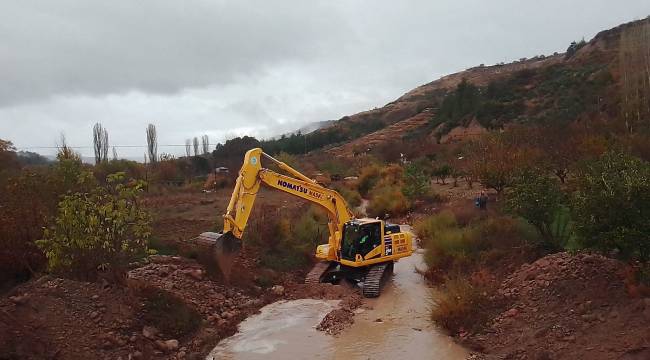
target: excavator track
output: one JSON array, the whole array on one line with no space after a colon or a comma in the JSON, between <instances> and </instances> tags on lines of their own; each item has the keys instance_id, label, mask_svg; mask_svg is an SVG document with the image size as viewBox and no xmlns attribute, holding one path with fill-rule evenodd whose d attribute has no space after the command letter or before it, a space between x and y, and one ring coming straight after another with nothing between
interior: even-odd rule
<instances>
[{"instance_id":1,"label":"excavator track","mask_svg":"<svg viewBox=\"0 0 650 360\"><path fill-rule=\"evenodd\" d=\"M307 275L305 279L305 284L313 284L320 283L322 276L326 273L330 266L330 263L326 261L318 262Z\"/></svg>"},{"instance_id":2,"label":"excavator track","mask_svg":"<svg viewBox=\"0 0 650 360\"><path fill-rule=\"evenodd\" d=\"M381 264L372 265L368 271L364 279L363 288L363 296L368 298L378 297L382 286L387 274L389 274L392 269L392 263L383 263Z\"/></svg>"}]
</instances>

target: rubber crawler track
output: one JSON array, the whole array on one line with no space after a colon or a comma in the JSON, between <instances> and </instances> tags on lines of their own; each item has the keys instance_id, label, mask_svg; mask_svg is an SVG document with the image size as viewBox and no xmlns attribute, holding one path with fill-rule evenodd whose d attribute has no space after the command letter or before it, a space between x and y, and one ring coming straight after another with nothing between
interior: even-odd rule
<instances>
[{"instance_id":1,"label":"rubber crawler track","mask_svg":"<svg viewBox=\"0 0 650 360\"><path fill-rule=\"evenodd\" d=\"M380 289L388 267L390 265L387 263L372 265L369 270L365 277L363 287L363 296L367 298L371 298L378 297L380 293Z\"/></svg>"}]
</instances>

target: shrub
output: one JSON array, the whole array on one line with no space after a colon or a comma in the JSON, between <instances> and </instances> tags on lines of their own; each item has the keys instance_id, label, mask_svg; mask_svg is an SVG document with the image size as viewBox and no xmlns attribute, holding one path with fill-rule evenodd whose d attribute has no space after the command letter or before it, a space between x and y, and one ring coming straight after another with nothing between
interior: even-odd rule
<instances>
[{"instance_id":1,"label":"shrub","mask_svg":"<svg viewBox=\"0 0 650 360\"><path fill-rule=\"evenodd\" d=\"M321 211L311 208L298 217L296 221L289 221L293 216L276 212L269 208L264 211L260 211L259 216L251 217L252 221L246 229L244 244L262 249L261 264L266 267L279 271L289 271L301 269L311 264L316 245L326 242L328 237L327 220Z\"/></svg>"},{"instance_id":2,"label":"shrub","mask_svg":"<svg viewBox=\"0 0 650 360\"><path fill-rule=\"evenodd\" d=\"M606 251L617 250L625 257L646 260L650 259L650 219L647 215L650 211L650 166L638 158L618 152L609 152L597 160L590 163L577 175L577 190L574 195L572 212L579 246Z\"/></svg>"},{"instance_id":3,"label":"shrub","mask_svg":"<svg viewBox=\"0 0 650 360\"><path fill-rule=\"evenodd\" d=\"M335 189L345 200L350 207L356 207L360 206L362 198L359 192L355 190L347 188L348 187L342 186L337 186L339 187L335 187Z\"/></svg>"},{"instance_id":4,"label":"shrub","mask_svg":"<svg viewBox=\"0 0 650 360\"><path fill-rule=\"evenodd\" d=\"M431 192L429 175L427 174L426 170L414 163L406 165L404 172L404 184L402 188L403 194L411 201L428 196Z\"/></svg>"},{"instance_id":5,"label":"shrub","mask_svg":"<svg viewBox=\"0 0 650 360\"><path fill-rule=\"evenodd\" d=\"M537 237L523 224L511 218L505 217L491 218L464 226L459 226L453 213L445 211L438 214L425 218L417 222L414 227L418 236L423 242L426 252L424 257L432 275L441 271L456 271L466 273L485 265L495 265L497 261L515 252L527 253L524 248L537 241Z\"/></svg>"},{"instance_id":6,"label":"shrub","mask_svg":"<svg viewBox=\"0 0 650 360\"><path fill-rule=\"evenodd\" d=\"M201 322L201 316L196 310L190 307L177 297L162 290L156 289L147 291L144 296L143 319L145 323L152 325L166 334L175 337L180 337L189 333L198 328Z\"/></svg>"},{"instance_id":7,"label":"shrub","mask_svg":"<svg viewBox=\"0 0 650 360\"><path fill-rule=\"evenodd\" d=\"M524 172L518 177L513 186L506 194L506 210L512 214L523 218L535 227L544 240L543 245L548 251L561 251L566 245L569 237L569 233L566 221L562 221L565 217L564 207L566 202L565 196L556 180L534 172Z\"/></svg>"},{"instance_id":8,"label":"shrub","mask_svg":"<svg viewBox=\"0 0 650 360\"><path fill-rule=\"evenodd\" d=\"M138 205L138 196L143 186L142 182L125 182L123 173L109 175L106 187L98 187L87 193L77 193L65 196L59 203L57 216L53 224L44 231L43 239L36 243L45 253L48 260L48 266L51 271L64 273L77 277L93 277L101 269L111 269L114 275L119 275L128 263L145 255L151 230L149 214Z\"/></svg>"},{"instance_id":9,"label":"shrub","mask_svg":"<svg viewBox=\"0 0 650 360\"><path fill-rule=\"evenodd\" d=\"M487 311L485 311L489 303L489 295L494 290L489 284L484 282L474 281L466 277L454 276L446 280L444 285L443 290L437 298L431 312L432 321L433 320L454 334L465 331L471 331L478 328L487 321L489 316Z\"/></svg>"},{"instance_id":10,"label":"shrub","mask_svg":"<svg viewBox=\"0 0 650 360\"><path fill-rule=\"evenodd\" d=\"M367 196L369 191L373 188L380 178L381 168L377 165L373 164L365 167L361 169L357 184L358 191L363 197Z\"/></svg>"},{"instance_id":11,"label":"shrub","mask_svg":"<svg viewBox=\"0 0 650 360\"><path fill-rule=\"evenodd\" d=\"M370 195L370 201L367 208L367 212L370 217L377 217L384 218L388 216L396 216L404 214L409 208L409 202L402 192L400 186L394 185L387 185L379 187L373 189Z\"/></svg>"}]
</instances>

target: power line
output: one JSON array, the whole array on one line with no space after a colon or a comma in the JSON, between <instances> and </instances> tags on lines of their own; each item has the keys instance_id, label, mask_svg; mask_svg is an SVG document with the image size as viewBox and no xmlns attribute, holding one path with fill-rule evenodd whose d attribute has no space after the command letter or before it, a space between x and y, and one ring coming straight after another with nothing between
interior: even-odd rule
<instances>
[{"instance_id":1,"label":"power line","mask_svg":"<svg viewBox=\"0 0 650 360\"><path fill-rule=\"evenodd\" d=\"M57 149L61 146L24 146L22 147L15 147L19 150L34 149ZM149 145L109 145L109 147L122 148L147 148ZM187 144L159 144L158 147L185 147ZM87 146L75 146L65 145L69 148L76 149L93 149L94 147L89 145ZM208 144L208 146L215 146L220 143L214 144Z\"/></svg>"}]
</instances>

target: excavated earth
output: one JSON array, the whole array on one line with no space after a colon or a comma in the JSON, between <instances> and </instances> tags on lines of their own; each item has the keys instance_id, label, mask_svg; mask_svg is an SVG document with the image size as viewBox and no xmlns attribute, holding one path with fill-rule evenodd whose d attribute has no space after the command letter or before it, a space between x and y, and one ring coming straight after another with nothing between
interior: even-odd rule
<instances>
[{"instance_id":1,"label":"excavated earth","mask_svg":"<svg viewBox=\"0 0 650 360\"><path fill-rule=\"evenodd\" d=\"M502 283L497 296L492 299L493 303L500 305L488 328L482 333L471 335L465 340L465 344L481 351L475 358L500 359L650 359L650 298L631 297L623 277L627 268L622 262L596 254L584 253L574 255L559 253L542 258L531 264L526 264L512 274Z\"/></svg>"},{"instance_id":2,"label":"excavated earth","mask_svg":"<svg viewBox=\"0 0 650 360\"><path fill-rule=\"evenodd\" d=\"M239 323L265 305L278 300L307 298L341 300L339 309L335 310L319 328L328 333L336 333L352 320L349 315L361 302L359 295L351 288L326 284L304 285L291 280L283 280L282 284L263 289L258 286L227 284L208 275L204 267L193 260L172 256L151 256L147 264L130 271L127 276L126 286L103 283L88 283L46 276L19 286L0 299L0 359L202 359L222 339L235 333ZM182 318L187 314L197 314L198 325L188 333L178 334L155 326L146 304L151 294L164 294L164 298L178 300L170 309L174 314L172 318ZM346 313L344 317L336 316L335 311ZM248 271L247 266L238 265L240 270Z\"/></svg>"}]
</instances>

